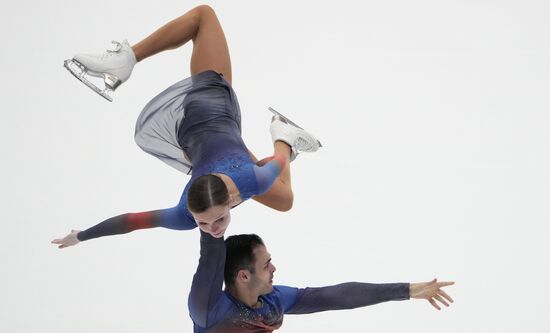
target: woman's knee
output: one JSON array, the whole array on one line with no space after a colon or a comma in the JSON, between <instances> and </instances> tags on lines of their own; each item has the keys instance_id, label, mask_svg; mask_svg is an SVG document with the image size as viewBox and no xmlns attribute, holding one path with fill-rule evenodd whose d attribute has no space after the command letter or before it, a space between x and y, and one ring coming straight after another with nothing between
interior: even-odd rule
<instances>
[{"instance_id":1,"label":"woman's knee","mask_svg":"<svg viewBox=\"0 0 550 333\"><path fill-rule=\"evenodd\" d=\"M216 15L214 10L211 6L207 5L199 5L193 9L194 13L195 11L199 17L211 16L215 16Z\"/></svg>"}]
</instances>

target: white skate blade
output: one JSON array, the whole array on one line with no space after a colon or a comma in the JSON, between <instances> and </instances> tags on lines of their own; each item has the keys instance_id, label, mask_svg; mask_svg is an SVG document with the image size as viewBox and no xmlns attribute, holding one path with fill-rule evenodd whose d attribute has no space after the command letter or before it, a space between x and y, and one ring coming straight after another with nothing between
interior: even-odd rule
<instances>
[{"instance_id":1,"label":"white skate blade","mask_svg":"<svg viewBox=\"0 0 550 333\"><path fill-rule=\"evenodd\" d=\"M111 102L113 101L113 98L107 93L111 91L109 88L102 89L87 79L85 75L97 76L87 72L84 66L83 66L77 61L73 59L69 59L64 61L64 67L75 77L95 92L107 100Z\"/></svg>"},{"instance_id":2,"label":"white skate blade","mask_svg":"<svg viewBox=\"0 0 550 333\"><path fill-rule=\"evenodd\" d=\"M271 107L268 107L268 110L274 114L280 117L284 120L289 124L305 131L304 129L292 121L288 118L277 111ZM320 141L318 139L317 141L319 147L322 147L322 145Z\"/></svg>"}]
</instances>

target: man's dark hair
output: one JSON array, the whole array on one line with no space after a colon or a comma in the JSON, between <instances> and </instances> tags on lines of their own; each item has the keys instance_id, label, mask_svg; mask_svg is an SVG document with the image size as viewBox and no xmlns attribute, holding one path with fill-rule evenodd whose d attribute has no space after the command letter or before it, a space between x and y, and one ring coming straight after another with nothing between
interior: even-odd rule
<instances>
[{"instance_id":1,"label":"man's dark hair","mask_svg":"<svg viewBox=\"0 0 550 333\"><path fill-rule=\"evenodd\" d=\"M201 213L214 206L223 205L227 204L229 200L229 194L226 186L222 179L215 175L209 174L198 177L189 188L187 199L187 206L190 211L196 213Z\"/></svg>"},{"instance_id":2,"label":"man's dark hair","mask_svg":"<svg viewBox=\"0 0 550 333\"><path fill-rule=\"evenodd\" d=\"M229 236L225 241L226 249L226 257L224 275L225 284L227 288L232 288L235 282L236 276L239 270L245 269L250 271L251 273L255 273L254 263L256 259L253 253L254 248L261 245L264 245L263 241L258 235L252 234L244 234L240 235Z\"/></svg>"}]
</instances>

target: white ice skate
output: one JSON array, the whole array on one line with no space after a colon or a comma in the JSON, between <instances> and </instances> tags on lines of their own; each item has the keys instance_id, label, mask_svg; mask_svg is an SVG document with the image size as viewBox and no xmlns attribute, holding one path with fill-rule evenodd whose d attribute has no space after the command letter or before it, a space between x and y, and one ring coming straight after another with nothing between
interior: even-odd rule
<instances>
[{"instance_id":1,"label":"white ice skate","mask_svg":"<svg viewBox=\"0 0 550 333\"><path fill-rule=\"evenodd\" d=\"M107 50L107 52L102 54L77 54L72 59L64 60L64 67L68 70L78 79L94 91L109 101L113 100L111 93L130 77L133 68L137 61L134 52L126 40L121 43L116 41L111 41L116 46L114 50ZM101 83L97 85L90 81L90 77L103 78L104 88Z\"/></svg>"},{"instance_id":2,"label":"white ice skate","mask_svg":"<svg viewBox=\"0 0 550 333\"><path fill-rule=\"evenodd\" d=\"M322 146L321 142L312 135L283 115L270 107L268 109L274 114L270 128L273 142L278 141L282 141L288 144L291 148L291 161L293 161L300 152L315 152Z\"/></svg>"}]
</instances>

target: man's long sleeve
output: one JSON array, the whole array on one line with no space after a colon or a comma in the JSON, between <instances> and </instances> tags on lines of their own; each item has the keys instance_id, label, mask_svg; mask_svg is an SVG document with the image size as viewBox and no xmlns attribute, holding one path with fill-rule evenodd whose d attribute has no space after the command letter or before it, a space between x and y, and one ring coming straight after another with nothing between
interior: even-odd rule
<instances>
[{"instance_id":1,"label":"man's long sleeve","mask_svg":"<svg viewBox=\"0 0 550 333\"><path fill-rule=\"evenodd\" d=\"M288 314L304 314L332 310L350 309L372 305L388 301L401 300L405 300L409 299L409 283L374 284L368 283L350 282L332 286L324 287L299 289L296 296L296 300L292 306L285 312Z\"/></svg>"},{"instance_id":2,"label":"man's long sleeve","mask_svg":"<svg viewBox=\"0 0 550 333\"><path fill-rule=\"evenodd\" d=\"M200 242L201 246L199 264L193 279L188 301L190 315L196 325L205 328L211 324L209 314L218 302L222 294L222 290L224 277L224 270L226 251L225 244L223 238L215 238L208 234L201 231L201 238Z\"/></svg>"}]
</instances>

